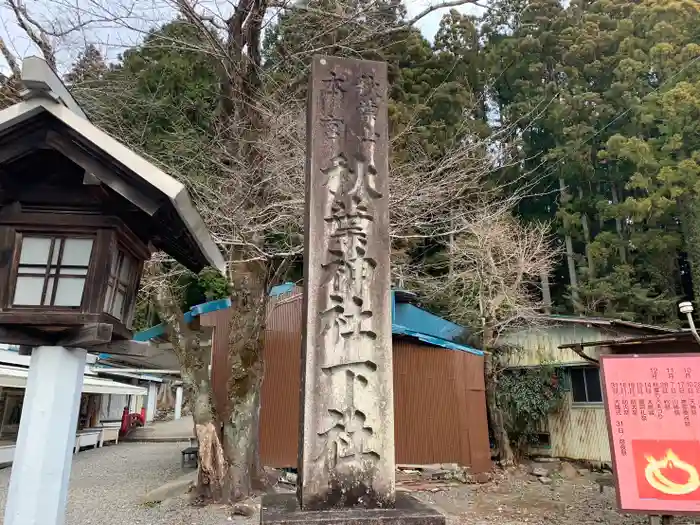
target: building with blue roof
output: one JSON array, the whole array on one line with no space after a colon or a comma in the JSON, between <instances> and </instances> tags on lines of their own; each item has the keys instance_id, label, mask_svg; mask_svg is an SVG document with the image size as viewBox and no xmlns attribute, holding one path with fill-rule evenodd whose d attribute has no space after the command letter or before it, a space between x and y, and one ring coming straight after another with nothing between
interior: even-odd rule
<instances>
[{"instance_id":1,"label":"building with blue roof","mask_svg":"<svg viewBox=\"0 0 700 525\"><path fill-rule=\"evenodd\" d=\"M486 411L483 352L460 342L464 339L466 329L417 306L414 294L398 290L392 293L392 314L396 456L398 464L455 463L469 467L473 473L489 471L491 467ZM260 451L263 464L278 468L295 467L297 460L297 441L299 421L299 399L301 366L302 308L303 289L291 283L273 287L268 308L263 357L265 370L262 388ZM198 305L185 314L188 321L198 316L202 326L213 326L211 377L215 404L221 409L228 405L228 385L231 368L228 364L230 300L226 299ZM156 367L171 368L178 365L165 340L165 326L159 325L136 334L135 340L155 342L158 351L147 361L139 357L117 357L121 361L128 358L132 364L148 368ZM109 361L115 361L108 356L100 356Z\"/></svg>"},{"instance_id":2,"label":"building with blue roof","mask_svg":"<svg viewBox=\"0 0 700 525\"><path fill-rule=\"evenodd\" d=\"M464 328L429 312L417 305L413 294L396 290L392 295L392 315L396 459L399 464L455 463L469 467L473 473L488 471L491 467L486 411L483 352L461 343L466 332ZM263 355L265 370L262 389L260 452L264 465L280 468L294 467L297 463L301 361L302 315L303 290L291 283L273 287L267 314L267 322ZM228 402L226 386L230 377L227 364L228 332L216 328L212 361L212 377L215 401L218 406ZM225 320L225 310L202 315L202 324L220 326Z\"/></svg>"}]
</instances>

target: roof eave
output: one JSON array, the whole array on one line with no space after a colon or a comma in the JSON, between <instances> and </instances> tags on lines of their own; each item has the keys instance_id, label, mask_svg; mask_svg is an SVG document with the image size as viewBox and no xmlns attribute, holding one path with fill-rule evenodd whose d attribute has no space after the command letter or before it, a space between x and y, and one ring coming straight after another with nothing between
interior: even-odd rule
<instances>
[{"instance_id":1,"label":"roof eave","mask_svg":"<svg viewBox=\"0 0 700 525\"><path fill-rule=\"evenodd\" d=\"M225 260L210 235L203 221L191 201L183 184L168 175L158 168L64 105L46 98L34 98L16 104L0 111L0 130L9 129L26 121L45 111L50 114L98 149L140 178L164 196L181 219L186 230L200 250L201 256L190 261L190 267L195 261L200 268L209 265L224 273L226 269ZM101 181L108 185L107 181Z\"/></svg>"},{"instance_id":2,"label":"roof eave","mask_svg":"<svg viewBox=\"0 0 700 525\"><path fill-rule=\"evenodd\" d=\"M226 262L221 252L216 245L201 217L192 202L187 191L184 187L171 201L176 210L183 220L190 233L207 261L209 265L217 269L224 275L226 275Z\"/></svg>"},{"instance_id":3,"label":"roof eave","mask_svg":"<svg viewBox=\"0 0 700 525\"><path fill-rule=\"evenodd\" d=\"M658 326L615 319L590 318L582 317L571 317L547 315L542 318L555 322L582 324L588 324L596 326L607 326L609 327L618 326L657 333L675 333L680 330Z\"/></svg>"},{"instance_id":4,"label":"roof eave","mask_svg":"<svg viewBox=\"0 0 700 525\"><path fill-rule=\"evenodd\" d=\"M59 76L53 72L47 62L42 58L35 56L29 56L22 60L21 82L27 91L23 93L25 100L38 96L55 98L72 111L84 119L89 120L87 116L78 103L72 96Z\"/></svg>"},{"instance_id":5,"label":"roof eave","mask_svg":"<svg viewBox=\"0 0 700 525\"><path fill-rule=\"evenodd\" d=\"M630 338L596 341L587 341L576 343L569 343L561 345L557 348L561 349L578 348L598 346L616 346L639 345L669 341L678 341L688 339L694 340L692 332L685 330L679 330L671 333L657 334Z\"/></svg>"}]
</instances>

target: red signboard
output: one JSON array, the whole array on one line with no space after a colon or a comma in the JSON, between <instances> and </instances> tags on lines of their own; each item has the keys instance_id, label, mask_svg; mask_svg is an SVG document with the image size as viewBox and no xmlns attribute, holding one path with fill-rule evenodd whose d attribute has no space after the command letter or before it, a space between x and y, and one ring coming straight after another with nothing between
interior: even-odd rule
<instances>
[{"instance_id":1,"label":"red signboard","mask_svg":"<svg viewBox=\"0 0 700 525\"><path fill-rule=\"evenodd\" d=\"M601 371L619 508L628 511L640 511L663 514L700 513L700 354L670 355L614 355L601 357Z\"/></svg>"}]
</instances>

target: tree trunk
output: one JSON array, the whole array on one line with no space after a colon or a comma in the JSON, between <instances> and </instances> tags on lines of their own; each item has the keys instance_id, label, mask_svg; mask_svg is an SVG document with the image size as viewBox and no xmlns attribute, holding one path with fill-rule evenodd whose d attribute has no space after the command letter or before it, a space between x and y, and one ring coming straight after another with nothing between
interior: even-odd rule
<instances>
[{"instance_id":1,"label":"tree trunk","mask_svg":"<svg viewBox=\"0 0 700 525\"><path fill-rule=\"evenodd\" d=\"M542 271L540 275L541 281L542 290L543 308L545 313L551 314L552 307L551 288L549 279L549 275L547 271Z\"/></svg>"},{"instance_id":2,"label":"tree trunk","mask_svg":"<svg viewBox=\"0 0 700 525\"><path fill-rule=\"evenodd\" d=\"M211 404L211 388L208 384L209 388L202 386L195 397L193 405L193 415L196 436L198 441L199 451L197 490L197 495L201 498L208 501L222 501L224 493L223 488L227 471L226 462L218 431Z\"/></svg>"},{"instance_id":3,"label":"tree trunk","mask_svg":"<svg viewBox=\"0 0 700 525\"><path fill-rule=\"evenodd\" d=\"M626 243L623 226L621 219L616 215L615 219L616 229L618 236L620 240L619 253L622 264L627 264L626 249L625 243ZM616 187L613 183L612 188L612 201L615 206L619 203L619 199Z\"/></svg>"},{"instance_id":4,"label":"tree trunk","mask_svg":"<svg viewBox=\"0 0 700 525\"><path fill-rule=\"evenodd\" d=\"M195 435L198 441L198 462L197 497L203 501L224 501L224 485L227 469L227 463L219 436L218 428L218 422L212 402L213 395L208 366L209 360L202 361L197 360L196 366L182 367L182 380L190 388ZM203 350L202 354L209 353Z\"/></svg>"},{"instance_id":5,"label":"tree trunk","mask_svg":"<svg viewBox=\"0 0 700 525\"><path fill-rule=\"evenodd\" d=\"M179 362L183 383L191 405L195 436L198 441L198 475L196 496L203 502L221 501L224 495L223 488L227 470L226 460L219 436L218 421L213 403L213 392L209 371L212 349L211 344L202 344L203 339L212 342L211 328L206 338L201 327L188 325L185 321L172 289L166 285L156 299L164 321L169 338Z\"/></svg>"},{"instance_id":6,"label":"tree trunk","mask_svg":"<svg viewBox=\"0 0 700 525\"><path fill-rule=\"evenodd\" d=\"M577 312L581 311L578 290L578 284L574 254L572 240L571 236L567 233L565 233L565 243L569 277L570 279L571 295L574 311ZM566 191L566 186L563 178L559 178L561 202L564 202L568 197Z\"/></svg>"},{"instance_id":7,"label":"tree trunk","mask_svg":"<svg viewBox=\"0 0 700 525\"><path fill-rule=\"evenodd\" d=\"M591 236L588 218L586 212L582 212L581 217L582 227L584 235L585 245L585 251L588 267L588 273L589 279L595 278L595 269L593 257L591 249ZM582 202L584 197L582 188L579 188L579 197Z\"/></svg>"},{"instance_id":8,"label":"tree trunk","mask_svg":"<svg viewBox=\"0 0 700 525\"><path fill-rule=\"evenodd\" d=\"M263 377L263 364L262 355L268 292L267 288L268 268L266 261L237 263L232 272L232 316L229 334L228 363L230 374L227 385L228 401L226 413L221 415L224 426L223 438L225 455L228 462L227 491L231 500L235 502L251 496L264 487L265 478L259 455L259 433L260 393Z\"/></svg>"},{"instance_id":9,"label":"tree trunk","mask_svg":"<svg viewBox=\"0 0 700 525\"><path fill-rule=\"evenodd\" d=\"M485 376L487 411L496 446L498 450L499 463L503 466L509 466L515 464L515 458L505 423L505 418L497 400L498 377L499 371L494 360L496 359L491 351L496 341L493 326L488 319L482 317L484 322L483 341L483 347L485 351L484 370Z\"/></svg>"},{"instance_id":10,"label":"tree trunk","mask_svg":"<svg viewBox=\"0 0 700 525\"><path fill-rule=\"evenodd\" d=\"M681 226L684 239L684 243L690 268L693 298L696 303L700 300L700 214L699 205L695 197L691 195L684 195L680 201Z\"/></svg>"},{"instance_id":11,"label":"tree trunk","mask_svg":"<svg viewBox=\"0 0 700 525\"><path fill-rule=\"evenodd\" d=\"M229 420L224 423L224 439L225 453L229 462L227 480L227 491L233 501L239 501L250 496L256 491L262 488L260 483L259 438L260 384L248 390L243 398L236 399L235 404L231 411Z\"/></svg>"},{"instance_id":12,"label":"tree trunk","mask_svg":"<svg viewBox=\"0 0 700 525\"><path fill-rule=\"evenodd\" d=\"M487 407L493 435L498 452L499 462L501 466L512 466L515 462L515 457L505 425L505 420L502 411L497 402L497 387L498 381L493 363L493 357L491 353L485 353L486 398Z\"/></svg>"}]
</instances>

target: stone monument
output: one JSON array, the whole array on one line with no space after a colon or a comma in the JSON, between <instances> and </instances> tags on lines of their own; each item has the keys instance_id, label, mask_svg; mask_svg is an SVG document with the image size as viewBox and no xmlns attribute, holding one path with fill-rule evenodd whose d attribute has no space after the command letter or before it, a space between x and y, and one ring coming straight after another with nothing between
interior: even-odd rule
<instances>
[{"instance_id":1,"label":"stone monument","mask_svg":"<svg viewBox=\"0 0 700 525\"><path fill-rule=\"evenodd\" d=\"M307 158L304 275L305 288L302 357L301 413L297 494L279 494L263 497L261 523L302 522L329 523L362 522L444 524L444 516L403 493L398 498L395 489L395 473L390 266L388 157L387 72L386 63L315 56L310 80L307 116Z\"/></svg>"}]
</instances>

